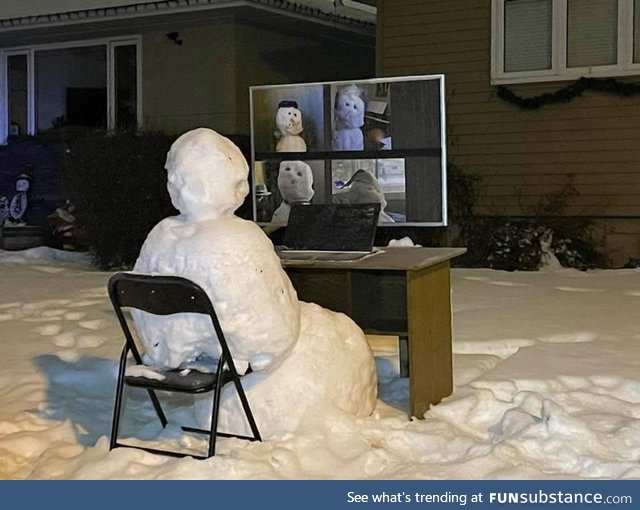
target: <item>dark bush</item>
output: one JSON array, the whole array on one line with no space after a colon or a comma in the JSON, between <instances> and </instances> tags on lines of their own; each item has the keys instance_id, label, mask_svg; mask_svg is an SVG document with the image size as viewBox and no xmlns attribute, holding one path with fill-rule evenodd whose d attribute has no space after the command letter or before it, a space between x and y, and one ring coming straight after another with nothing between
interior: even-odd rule
<instances>
[{"instance_id":1,"label":"dark bush","mask_svg":"<svg viewBox=\"0 0 640 510\"><path fill-rule=\"evenodd\" d=\"M572 234L571 226L575 220L567 217L566 222L558 219L549 222L544 218L515 219L506 217L479 217L475 222L469 232L466 245L469 250L458 267L487 267L511 271L518 270L529 271L538 269L543 265L545 258L551 255L555 256L562 266L583 270L599 267L606 267L606 262L596 247L596 243L589 231ZM552 226L559 226L556 232Z\"/></svg>"},{"instance_id":2,"label":"dark bush","mask_svg":"<svg viewBox=\"0 0 640 510\"><path fill-rule=\"evenodd\" d=\"M530 271L539 269L542 264L543 246L551 241L552 233L549 229L532 221L519 222L507 221L494 230L491 236L487 257L488 267L510 271L519 270Z\"/></svg>"},{"instance_id":3,"label":"dark bush","mask_svg":"<svg viewBox=\"0 0 640 510\"><path fill-rule=\"evenodd\" d=\"M93 132L66 141L60 167L63 185L68 197L75 206L77 224L94 257L94 263L102 269L125 268L132 266L148 233L158 221L165 217L176 213L170 202L166 186L166 172L164 168L167 151L175 137L160 133L138 133L120 132L107 134Z\"/></svg>"},{"instance_id":4,"label":"dark bush","mask_svg":"<svg viewBox=\"0 0 640 510\"><path fill-rule=\"evenodd\" d=\"M586 241L579 239L561 238L553 240L552 247L553 252L562 266L583 270L592 269L598 267L607 267L606 261L602 253L599 252L595 246L593 241Z\"/></svg>"},{"instance_id":5,"label":"dark bush","mask_svg":"<svg viewBox=\"0 0 640 510\"><path fill-rule=\"evenodd\" d=\"M627 262L623 267L624 268L640 268L640 259L638 258L630 258Z\"/></svg>"},{"instance_id":6,"label":"dark bush","mask_svg":"<svg viewBox=\"0 0 640 510\"><path fill-rule=\"evenodd\" d=\"M455 233L451 232L452 241L455 245L460 240L467 239L471 232L477 219L474 210L480 192L479 187L481 183L481 177L476 174L464 172L456 163L449 162L447 166L447 194L448 216L452 229Z\"/></svg>"},{"instance_id":7,"label":"dark bush","mask_svg":"<svg viewBox=\"0 0 640 510\"><path fill-rule=\"evenodd\" d=\"M487 232L491 232L494 227L494 218L476 215L475 208L480 192L481 178L478 174L469 173L453 162L448 162L447 169L447 198L449 225L447 228L446 245L467 247L467 253L454 259L452 263L454 267L487 267L487 257L489 253L489 240L486 236Z\"/></svg>"},{"instance_id":8,"label":"dark bush","mask_svg":"<svg viewBox=\"0 0 640 510\"><path fill-rule=\"evenodd\" d=\"M554 255L562 266L584 270L596 267L606 267L606 261L596 248L597 242L594 238L594 224L590 218L565 215L568 206L579 193L573 185L573 176L568 175L566 183L559 191L545 195L531 207L521 207L522 215L518 217L498 216L479 216L475 214L474 208L479 192L480 178L473 174L467 174L454 164L450 163L448 173L449 199L449 216L452 222L449 232L450 244L467 246L467 253L453 261L457 267L487 267L512 271L517 270L536 270L542 266L545 256Z\"/></svg>"}]
</instances>

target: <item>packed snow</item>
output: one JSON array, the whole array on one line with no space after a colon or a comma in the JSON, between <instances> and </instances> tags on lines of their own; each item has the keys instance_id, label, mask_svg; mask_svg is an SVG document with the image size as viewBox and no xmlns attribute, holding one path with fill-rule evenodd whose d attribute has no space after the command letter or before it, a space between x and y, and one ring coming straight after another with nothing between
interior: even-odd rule
<instances>
[{"instance_id":1,"label":"packed snow","mask_svg":"<svg viewBox=\"0 0 640 510\"><path fill-rule=\"evenodd\" d=\"M132 449L107 450L117 363L123 341L105 289L111 273L94 270L84 255L39 248L20 252L0 251L0 328L3 354L0 358L0 479L507 479L640 478L640 269L586 272L557 268L536 272L504 272L485 269L456 269L452 270L454 335L454 393L425 414L424 420L408 420L408 381L398 377L398 357L394 338L368 337L375 353L380 392L374 414L359 419L317 406L312 424L258 443L220 438L216 456L204 461L163 457ZM145 394L131 390L123 424L124 437L201 452L207 447L203 438L180 433L178 425L196 421L188 399L169 399L170 428L162 431ZM299 388L280 387L282 398Z\"/></svg>"},{"instance_id":2,"label":"packed snow","mask_svg":"<svg viewBox=\"0 0 640 510\"><path fill-rule=\"evenodd\" d=\"M283 271L270 241L257 225L232 215L249 191L247 182L248 166L239 149L228 140L207 129L199 129L181 136L173 145L167 157L168 190L173 204L182 214L164 219L154 227L147 237L134 268L135 272L179 275L193 280L205 289L217 311L234 359L251 365L258 370L280 365L293 348L300 331L300 311L294 289ZM136 324L141 331L147 348L146 362L159 367L177 368L182 363L194 361L202 353L216 358L220 353L220 346L211 336L210 319L186 314L177 321L172 317L161 317L145 314L136 317Z\"/></svg>"},{"instance_id":3,"label":"packed snow","mask_svg":"<svg viewBox=\"0 0 640 510\"><path fill-rule=\"evenodd\" d=\"M400 377L397 338L367 337L349 317L299 300L269 240L257 225L233 215L248 192L248 166L237 146L212 130L201 128L183 134L173 144L167 158L168 191L179 215L162 220L148 235L134 268L136 272L185 276L203 287L215 306L231 352L243 371L252 366L242 382L264 442L252 443L236 439L222 440L216 457L205 461L165 458L138 450L107 451L117 356L122 344L121 333L104 291L110 274L94 270L85 256L46 248L0 253L0 321L4 332L0 400L0 478L534 478L557 477L638 478L640 397L638 344L640 335L634 315L640 296L638 270L582 273L562 269L550 259L545 272L504 274L485 270L454 271L454 394L418 420L407 417L408 380ZM145 349L145 366L128 366L129 375L162 379L165 368L185 370L216 359L221 349L205 317L188 314L170 317L139 313L133 315ZM210 418L210 396L172 395L165 405L170 425L163 431L144 390L129 390L121 432L131 443L201 454L203 439L183 434L180 425L206 427ZM218 431L249 434L232 384L223 391ZM396 242L410 250L413 243L405 238Z\"/></svg>"},{"instance_id":4,"label":"packed snow","mask_svg":"<svg viewBox=\"0 0 640 510\"><path fill-rule=\"evenodd\" d=\"M371 415L376 403L377 387L375 360L362 330L348 317L309 303L300 303L270 240L256 224L233 215L248 193L248 166L240 150L229 140L210 129L200 128L185 133L174 142L167 156L168 191L173 204L181 214L161 220L149 233L134 267L135 272L183 276L199 284L211 298L233 358L242 364L244 373L249 363L253 371L243 379L243 386L263 439L296 432L303 426L314 429L326 420L324 415L343 414L365 417ZM204 356L218 358L220 347L207 317L190 314L164 317L140 312L133 316L146 346L145 363L158 368L184 368ZM228 385L222 395L219 428L248 436L249 430L233 385ZM203 429L212 421L209 395L197 398L198 422ZM317 409L323 409L323 415L318 415Z\"/></svg>"}]
</instances>

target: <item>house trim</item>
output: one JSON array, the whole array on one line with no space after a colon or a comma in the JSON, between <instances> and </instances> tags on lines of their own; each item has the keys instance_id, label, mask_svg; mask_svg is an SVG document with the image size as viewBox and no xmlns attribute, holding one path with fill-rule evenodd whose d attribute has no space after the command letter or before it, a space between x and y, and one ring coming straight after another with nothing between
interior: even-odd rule
<instances>
[{"instance_id":1,"label":"house trim","mask_svg":"<svg viewBox=\"0 0 640 510\"><path fill-rule=\"evenodd\" d=\"M355 7L348 0L337 2L334 13L326 12L318 8L296 4L285 0L276 3L271 0L167 0L116 7L88 9L51 14L9 18L0 21L0 32L40 27L45 26L50 27L81 23L105 21L107 19L129 19L177 13L185 13L248 7L271 13L282 14L306 20L313 18L314 22L333 27L339 26L344 29L369 35L375 26L375 14L361 6ZM365 20L354 18L355 15L364 16Z\"/></svg>"}]
</instances>

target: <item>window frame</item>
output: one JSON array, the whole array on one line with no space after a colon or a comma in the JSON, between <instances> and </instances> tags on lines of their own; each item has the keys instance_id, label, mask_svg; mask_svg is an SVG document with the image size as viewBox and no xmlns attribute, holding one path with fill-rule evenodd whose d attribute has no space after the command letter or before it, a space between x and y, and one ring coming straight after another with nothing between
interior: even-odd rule
<instances>
[{"instance_id":1,"label":"window frame","mask_svg":"<svg viewBox=\"0 0 640 510\"><path fill-rule=\"evenodd\" d=\"M115 99L115 77L114 56L116 47L126 45L135 45L137 58L136 75L137 96L136 100L137 127L143 127L143 110L142 69L143 63L141 34L125 36L95 39L68 41L61 43L22 46L13 48L0 48L0 145L6 145L8 141L9 126L7 69L9 56L22 54L27 55L28 74L27 111L28 122L26 131L26 135L34 135L38 133L37 118L37 106L35 80L35 58L37 52L42 51L83 47L104 46L106 54L107 100L107 129L112 130L116 128Z\"/></svg>"},{"instance_id":2,"label":"window frame","mask_svg":"<svg viewBox=\"0 0 640 510\"><path fill-rule=\"evenodd\" d=\"M504 72L504 46L505 0L492 0L491 53L491 83L495 85L506 84L558 81L576 79L583 77L606 77L636 75L640 74L640 62L633 63L634 40L634 2L639 0L618 0L617 64L567 68L567 42L568 8L567 0L552 0L551 69L532 71Z\"/></svg>"}]
</instances>

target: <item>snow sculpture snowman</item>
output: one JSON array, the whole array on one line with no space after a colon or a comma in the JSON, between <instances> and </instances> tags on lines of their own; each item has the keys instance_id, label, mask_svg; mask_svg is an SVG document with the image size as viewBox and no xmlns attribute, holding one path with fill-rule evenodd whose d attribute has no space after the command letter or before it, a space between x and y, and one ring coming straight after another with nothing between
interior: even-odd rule
<instances>
[{"instance_id":1,"label":"snow sculpture snowman","mask_svg":"<svg viewBox=\"0 0 640 510\"><path fill-rule=\"evenodd\" d=\"M299 301L269 239L255 223L238 218L233 214L248 192L248 166L238 148L230 141L210 129L201 128L185 133L174 142L167 157L168 187L172 202L181 214L161 221L148 235L134 269L138 272L184 276L196 282L206 290L216 309L231 352L236 361L249 363L253 371L243 378L243 385L263 437L281 436L315 420L325 421L327 413L339 416L368 416L375 406L377 387L374 359L363 333L348 317ZM146 348L145 361L162 367L180 367L205 355L216 358L219 354L216 341L210 337L210 325L196 316L162 317L142 314L133 317ZM234 389L229 384L222 395L219 428L240 432L247 429ZM203 395L198 403L203 427L210 419L210 401Z\"/></svg>"},{"instance_id":2,"label":"snow sculpture snowman","mask_svg":"<svg viewBox=\"0 0 640 510\"><path fill-rule=\"evenodd\" d=\"M9 204L9 215L13 223L25 223L26 216L31 204L32 186L33 169L32 165L28 164L25 167L25 171L17 177L15 186L16 192Z\"/></svg>"},{"instance_id":3,"label":"snow sculpture snowman","mask_svg":"<svg viewBox=\"0 0 640 510\"><path fill-rule=\"evenodd\" d=\"M310 202L314 194L313 185L313 174L310 166L302 161L284 161L280 163L277 181L278 188L282 197L282 202L275 211L272 218L272 223L282 224L287 225L292 203L301 202Z\"/></svg>"},{"instance_id":4,"label":"snow sculpture snowman","mask_svg":"<svg viewBox=\"0 0 640 510\"><path fill-rule=\"evenodd\" d=\"M337 92L334 105L334 130L332 144L332 150L363 150L364 146L364 138L361 128L364 124L365 104L363 97L363 91L353 84L342 88Z\"/></svg>"},{"instance_id":5,"label":"snow sculpture snowman","mask_svg":"<svg viewBox=\"0 0 640 510\"><path fill-rule=\"evenodd\" d=\"M292 348L299 334L299 307L295 292L281 267L272 245L256 224L238 218L232 214L242 203L248 191L248 166L239 149L229 140L208 129L197 129L178 138L167 155L168 188L172 203L181 214L161 221L148 235L134 268L137 272L181 275L194 281L206 290L216 309L234 359L250 364L257 370L279 364ZM220 355L217 343L208 338L210 324L206 318L183 317L176 319L138 314L136 323L146 347L146 363L163 368L174 368L194 362L201 354L216 358ZM265 279L260 286L254 284L263 274Z\"/></svg>"},{"instance_id":6,"label":"snow sculpture snowman","mask_svg":"<svg viewBox=\"0 0 640 510\"><path fill-rule=\"evenodd\" d=\"M8 199L4 196L0 196L0 227L1 229L4 224L5 220L9 217L9 203Z\"/></svg>"},{"instance_id":7,"label":"snow sculpture snowman","mask_svg":"<svg viewBox=\"0 0 640 510\"><path fill-rule=\"evenodd\" d=\"M280 137L276 146L276 152L307 152L307 147L305 141L299 134L303 132L302 119L302 114L295 101L281 101L278 106L278 110L276 114L276 123L279 130Z\"/></svg>"}]
</instances>

